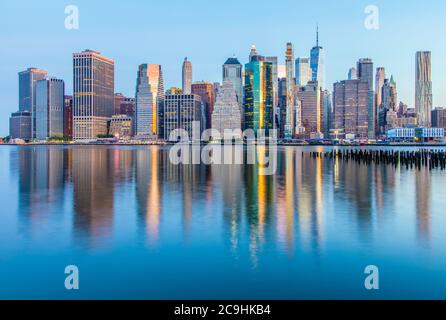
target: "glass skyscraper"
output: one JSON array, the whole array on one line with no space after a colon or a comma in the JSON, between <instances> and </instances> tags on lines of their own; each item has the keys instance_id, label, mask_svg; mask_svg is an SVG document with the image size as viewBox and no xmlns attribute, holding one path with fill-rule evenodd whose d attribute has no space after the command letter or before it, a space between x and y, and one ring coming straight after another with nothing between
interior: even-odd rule
<instances>
[{"instance_id":1,"label":"glass skyscraper","mask_svg":"<svg viewBox=\"0 0 446 320\"><path fill-rule=\"evenodd\" d=\"M306 86L308 82L312 81L312 71L310 65L310 59L308 58L297 58L295 61L296 85L301 86Z\"/></svg>"},{"instance_id":2,"label":"glass skyscraper","mask_svg":"<svg viewBox=\"0 0 446 320\"><path fill-rule=\"evenodd\" d=\"M242 70L242 66L237 58L233 57L234 58L228 58L226 62L224 63L223 68L223 83L227 81L231 82L236 93L239 105L243 105L243 89Z\"/></svg>"},{"instance_id":3,"label":"glass skyscraper","mask_svg":"<svg viewBox=\"0 0 446 320\"><path fill-rule=\"evenodd\" d=\"M64 80L53 78L46 78L48 79L39 80L36 85L36 139L43 140L50 138L64 138L64 109L65 105L64 86Z\"/></svg>"},{"instance_id":4,"label":"glass skyscraper","mask_svg":"<svg viewBox=\"0 0 446 320\"><path fill-rule=\"evenodd\" d=\"M295 129L295 89L294 70L293 66L294 60L294 56L292 43L287 43L286 54L286 96L287 94L286 103L286 111L284 131L284 135L285 139L291 139L294 137Z\"/></svg>"},{"instance_id":5,"label":"glass skyscraper","mask_svg":"<svg viewBox=\"0 0 446 320\"><path fill-rule=\"evenodd\" d=\"M269 130L273 128L274 124L273 95L273 83L272 79L273 75L272 68L273 68L272 63L263 61L265 60L261 57L253 57L252 61L245 65L244 109L244 125L245 129L253 129L257 134L257 130L262 129L268 134Z\"/></svg>"},{"instance_id":6,"label":"glass skyscraper","mask_svg":"<svg viewBox=\"0 0 446 320\"><path fill-rule=\"evenodd\" d=\"M74 101L73 124L73 135L74 140L90 140L95 139L100 135L104 135L108 134L108 123L114 112L114 61L93 50L87 50L82 52L73 54L73 97Z\"/></svg>"},{"instance_id":7,"label":"glass skyscraper","mask_svg":"<svg viewBox=\"0 0 446 320\"><path fill-rule=\"evenodd\" d=\"M37 81L47 78L47 71L35 68L28 68L28 69L19 73L19 111L29 111L31 114L31 138L36 138L36 85Z\"/></svg>"},{"instance_id":8,"label":"glass skyscraper","mask_svg":"<svg viewBox=\"0 0 446 320\"><path fill-rule=\"evenodd\" d=\"M316 42L316 46L311 49L310 56L310 65L312 72L312 81L317 81L319 85L321 88L325 88L325 71L324 60L325 60L323 47L319 46L319 31L317 30Z\"/></svg>"},{"instance_id":9,"label":"glass skyscraper","mask_svg":"<svg viewBox=\"0 0 446 320\"><path fill-rule=\"evenodd\" d=\"M375 100L374 102L375 97L374 86L374 72L373 61L368 58L360 59L357 64L358 80L362 81L367 83L368 91L368 104L367 102L368 108L368 139L375 139L375 135L377 126L377 115L378 113L375 106Z\"/></svg>"}]
</instances>

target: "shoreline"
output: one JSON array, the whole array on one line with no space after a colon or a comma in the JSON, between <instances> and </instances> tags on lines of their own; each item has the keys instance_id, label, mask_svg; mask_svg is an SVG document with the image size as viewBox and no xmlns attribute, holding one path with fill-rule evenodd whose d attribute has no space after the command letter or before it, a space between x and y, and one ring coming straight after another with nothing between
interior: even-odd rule
<instances>
[{"instance_id":1,"label":"shoreline","mask_svg":"<svg viewBox=\"0 0 446 320\"><path fill-rule=\"evenodd\" d=\"M277 143L276 146L283 147L288 147L286 146L295 147L327 147L360 148L393 147L446 147L446 143L421 144L405 143L374 144L360 145L341 145L319 144L311 144L289 143ZM171 146L176 145L173 143L57 143L53 144L49 143L36 143L16 144L4 143L0 145L1 146L17 146L21 147L40 146ZM227 146L237 145L235 144L229 144ZM202 147L208 144L201 144ZM243 146L247 146L244 143ZM225 145L221 144L223 146Z\"/></svg>"}]
</instances>

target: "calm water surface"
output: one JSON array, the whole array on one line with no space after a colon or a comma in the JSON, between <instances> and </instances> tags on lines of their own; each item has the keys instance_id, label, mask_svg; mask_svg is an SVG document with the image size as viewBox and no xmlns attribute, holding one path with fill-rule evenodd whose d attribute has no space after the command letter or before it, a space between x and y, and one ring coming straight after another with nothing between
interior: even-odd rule
<instances>
[{"instance_id":1,"label":"calm water surface","mask_svg":"<svg viewBox=\"0 0 446 320\"><path fill-rule=\"evenodd\" d=\"M383 165L369 166L302 157L302 151L310 151L318 148L279 147L277 175L260 177L255 166L246 165L218 166L177 166L170 164L167 147L74 146L70 147L29 146L25 147L0 146L0 298L77 299L91 298L206 299L241 298L245 299L400 298L446 298L446 172L398 168ZM381 289L373 292L364 290L364 267L373 264L380 268ZM80 290L75 292L64 289L64 267L72 263L80 268Z\"/></svg>"}]
</instances>

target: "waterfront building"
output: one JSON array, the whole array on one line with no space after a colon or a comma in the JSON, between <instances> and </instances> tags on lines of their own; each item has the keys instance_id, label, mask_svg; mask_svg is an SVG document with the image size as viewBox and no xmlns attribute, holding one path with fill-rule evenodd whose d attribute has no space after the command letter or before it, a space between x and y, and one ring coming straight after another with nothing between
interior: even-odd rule
<instances>
[{"instance_id":1,"label":"waterfront building","mask_svg":"<svg viewBox=\"0 0 446 320\"><path fill-rule=\"evenodd\" d=\"M303 137L308 139L311 135L320 134L322 133L323 125L323 92L319 86L318 82L314 81L310 81L306 86L298 88L298 99L300 102L301 124L304 129L304 135Z\"/></svg>"},{"instance_id":2,"label":"waterfront building","mask_svg":"<svg viewBox=\"0 0 446 320\"><path fill-rule=\"evenodd\" d=\"M323 47L319 45L319 30L317 27L316 42L316 46L311 49L310 56L310 65L312 72L312 81L318 81L320 88L325 88L325 62L324 51Z\"/></svg>"},{"instance_id":3,"label":"waterfront building","mask_svg":"<svg viewBox=\"0 0 446 320\"><path fill-rule=\"evenodd\" d=\"M293 66L294 58L293 47L292 43L287 43L287 46L285 54L286 70L286 84L287 88L286 92L287 96L286 111L284 134L284 139L291 139L294 137L295 125L295 86Z\"/></svg>"},{"instance_id":4,"label":"waterfront building","mask_svg":"<svg viewBox=\"0 0 446 320\"><path fill-rule=\"evenodd\" d=\"M431 114L433 101L432 92L431 60L431 52L427 51L420 51L416 53L416 61L415 84L415 108L418 114L419 118L419 126L430 127L431 125Z\"/></svg>"},{"instance_id":5,"label":"waterfront building","mask_svg":"<svg viewBox=\"0 0 446 320\"><path fill-rule=\"evenodd\" d=\"M201 107L202 103L200 95L190 94L175 94L173 95L166 95L165 99L164 120L164 136L166 140L177 140L179 136L174 139L170 139L171 132L176 129L183 129L187 131L190 140L192 140L192 134L193 122L202 123L202 118ZM199 124L199 133L201 134L202 129Z\"/></svg>"},{"instance_id":6,"label":"waterfront building","mask_svg":"<svg viewBox=\"0 0 446 320\"><path fill-rule=\"evenodd\" d=\"M379 112L379 133L385 133L388 129L393 128L397 125L396 120L398 116L398 103L396 83L392 76L390 80L385 78L383 85L381 89L381 106Z\"/></svg>"},{"instance_id":7,"label":"waterfront building","mask_svg":"<svg viewBox=\"0 0 446 320\"><path fill-rule=\"evenodd\" d=\"M333 97L331 92L325 89L322 93L322 132L325 138L328 138L330 135L330 129L332 128L333 114L333 106L332 99Z\"/></svg>"},{"instance_id":8,"label":"waterfront building","mask_svg":"<svg viewBox=\"0 0 446 320\"><path fill-rule=\"evenodd\" d=\"M232 130L230 131L239 130L241 131L241 112L239 104L237 98L237 94L233 86L231 81L227 81L223 83L221 91L218 96L216 101L214 110L212 114L212 128L218 130L222 139L224 136L225 130ZM240 136L233 138L242 138Z\"/></svg>"},{"instance_id":9,"label":"waterfront building","mask_svg":"<svg viewBox=\"0 0 446 320\"><path fill-rule=\"evenodd\" d=\"M42 80L37 81L36 86L36 139L41 140L45 140L49 138L64 138L64 116L65 94L65 86L63 80L54 78L47 78Z\"/></svg>"},{"instance_id":10,"label":"waterfront building","mask_svg":"<svg viewBox=\"0 0 446 320\"><path fill-rule=\"evenodd\" d=\"M222 77L223 83L229 81L232 85L235 91L237 96L237 100L240 106L243 104L243 93L242 66L236 57L232 57L227 59L223 66L223 73Z\"/></svg>"},{"instance_id":11,"label":"waterfront building","mask_svg":"<svg viewBox=\"0 0 446 320\"><path fill-rule=\"evenodd\" d=\"M160 64L141 64L138 69L137 82L135 98L135 134L141 138L153 139L162 137L163 129L163 122L164 86L163 75Z\"/></svg>"},{"instance_id":12,"label":"waterfront building","mask_svg":"<svg viewBox=\"0 0 446 320\"><path fill-rule=\"evenodd\" d=\"M257 59L258 57L245 65L244 107L244 129L252 129L256 132L260 129L265 129L267 135L269 129L273 129L274 123L273 96L272 63L266 62L262 59Z\"/></svg>"},{"instance_id":13,"label":"waterfront building","mask_svg":"<svg viewBox=\"0 0 446 320\"><path fill-rule=\"evenodd\" d=\"M310 59L308 58L300 58L300 57L295 60L295 69L296 85L299 86L306 86L308 82L312 81L312 71L310 65Z\"/></svg>"},{"instance_id":14,"label":"waterfront building","mask_svg":"<svg viewBox=\"0 0 446 320\"><path fill-rule=\"evenodd\" d=\"M387 131L387 139L392 142L409 142L411 143L416 142L420 142L424 143L429 142L434 142L443 143L445 136L445 128L430 128L422 127L420 128L397 128L391 129Z\"/></svg>"},{"instance_id":15,"label":"waterfront building","mask_svg":"<svg viewBox=\"0 0 446 320\"><path fill-rule=\"evenodd\" d=\"M73 138L73 96L66 95L64 98L64 112L63 119L64 123L63 127L64 131L64 139L70 142Z\"/></svg>"},{"instance_id":16,"label":"waterfront building","mask_svg":"<svg viewBox=\"0 0 446 320\"><path fill-rule=\"evenodd\" d=\"M9 126L10 124L10 134L9 132L10 139L21 139L25 141L30 141L32 138L31 128L32 116L30 111L26 110L27 111L18 111L11 114L10 121Z\"/></svg>"},{"instance_id":17,"label":"waterfront building","mask_svg":"<svg viewBox=\"0 0 446 320\"><path fill-rule=\"evenodd\" d=\"M360 59L357 64L358 79L362 81L367 83L368 89L368 97L367 106L368 112L368 139L375 139L376 130L377 124L377 115L378 113L375 107L375 101L374 103L375 96L373 78L373 61L368 58Z\"/></svg>"},{"instance_id":18,"label":"waterfront building","mask_svg":"<svg viewBox=\"0 0 446 320\"><path fill-rule=\"evenodd\" d=\"M74 101L73 122L73 136L74 140L91 140L95 139L100 135L106 135L108 132L108 122L114 112L114 61L93 50L87 50L82 52L73 54L73 97Z\"/></svg>"},{"instance_id":19,"label":"waterfront building","mask_svg":"<svg viewBox=\"0 0 446 320\"><path fill-rule=\"evenodd\" d=\"M433 110L432 109L431 115L432 127L441 128L446 128L446 108L440 107L438 107Z\"/></svg>"},{"instance_id":20,"label":"waterfront building","mask_svg":"<svg viewBox=\"0 0 446 320\"><path fill-rule=\"evenodd\" d=\"M359 80L345 80L334 84L333 97L333 107L334 113L332 134L341 137L347 135L353 135L358 138L368 138L368 116L369 86L367 82Z\"/></svg>"},{"instance_id":21,"label":"waterfront building","mask_svg":"<svg viewBox=\"0 0 446 320\"><path fill-rule=\"evenodd\" d=\"M185 95L191 94L191 88L193 79L192 70L192 64L191 62L187 60L187 56L184 60L182 68L182 88L183 94L187 94Z\"/></svg>"},{"instance_id":22,"label":"waterfront building","mask_svg":"<svg viewBox=\"0 0 446 320\"><path fill-rule=\"evenodd\" d=\"M36 138L36 87L37 81L47 78L47 71L40 69L31 67L24 71L18 73L19 79L19 111L29 111L32 117L31 128L32 138Z\"/></svg>"},{"instance_id":23,"label":"waterfront building","mask_svg":"<svg viewBox=\"0 0 446 320\"><path fill-rule=\"evenodd\" d=\"M202 105L203 115L205 119L205 123L203 123L203 129L207 129L211 128L212 115L214 108L214 88L212 83L202 81L192 84L192 94L199 95L201 98Z\"/></svg>"},{"instance_id":24,"label":"waterfront building","mask_svg":"<svg viewBox=\"0 0 446 320\"><path fill-rule=\"evenodd\" d=\"M113 115L110 122L110 127L109 134L115 137L115 138L128 139L132 137L133 135L133 128L132 117L129 116L124 114L121 114L117 115Z\"/></svg>"},{"instance_id":25,"label":"waterfront building","mask_svg":"<svg viewBox=\"0 0 446 320\"><path fill-rule=\"evenodd\" d=\"M273 92L273 99L274 119L274 125L276 128L275 123L276 125L276 119L278 115L278 109L277 111L278 105L278 58L275 56L266 56L265 58L265 62L270 62L272 65L272 72Z\"/></svg>"}]
</instances>

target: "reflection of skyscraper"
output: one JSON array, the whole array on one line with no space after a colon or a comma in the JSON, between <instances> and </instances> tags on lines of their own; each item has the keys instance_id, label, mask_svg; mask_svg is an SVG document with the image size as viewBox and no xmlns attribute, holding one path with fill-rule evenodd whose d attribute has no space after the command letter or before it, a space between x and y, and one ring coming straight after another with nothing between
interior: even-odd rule
<instances>
[{"instance_id":1,"label":"reflection of skyscraper","mask_svg":"<svg viewBox=\"0 0 446 320\"><path fill-rule=\"evenodd\" d=\"M191 88L193 79L192 72L192 63L186 59L188 58L186 57L183 63L182 70L182 86L183 94L191 94Z\"/></svg>"},{"instance_id":2,"label":"reflection of skyscraper","mask_svg":"<svg viewBox=\"0 0 446 320\"><path fill-rule=\"evenodd\" d=\"M433 101L432 92L431 64L431 52L425 51L421 51L416 53L416 67L415 82L416 80L415 90L416 94L415 99L415 108L419 118L418 122L420 126L429 127L431 126L431 114Z\"/></svg>"},{"instance_id":3,"label":"reflection of skyscraper","mask_svg":"<svg viewBox=\"0 0 446 320\"><path fill-rule=\"evenodd\" d=\"M419 170L415 170L415 181L416 195L415 199L416 203L417 225L418 236L423 240L427 242L430 240L431 232L431 185L432 183L431 178L431 174L425 167Z\"/></svg>"},{"instance_id":4,"label":"reflection of skyscraper","mask_svg":"<svg viewBox=\"0 0 446 320\"><path fill-rule=\"evenodd\" d=\"M321 88L325 88L325 72L324 51L323 47L319 46L319 30L317 30L317 33L316 46L311 49L310 56L310 65L312 72L312 81L316 81L320 84L319 85Z\"/></svg>"},{"instance_id":5,"label":"reflection of skyscraper","mask_svg":"<svg viewBox=\"0 0 446 320\"><path fill-rule=\"evenodd\" d=\"M102 55L98 52L89 50L82 52L73 54L73 77L74 91L73 134L75 140L84 140L95 139L100 135L104 135L108 133L107 126L109 120L114 112L114 61Z\"/></svg>"},{"instance_id":6,"label":"reflection of skyscraper","mask_svg":"<svg viewBox=\"0 0 446 320\"><path fill-rule=\"evenodd\" d=\"M246 129L252 129L256 132L260 129L264 129L267 131L273 128L274 115L273 102L272 63L261 60L254 59L254 60L245 65L245 80L244 109L245 113L244 118Z\"/></svg>"},{"instance_id":7,"label":"reflection of skyscraper","mask_svg":"<svg viewBox=\"0 0 446 320\"><path fill-rule=\"evenodd\" d=\"M31 135L34 139L36 135L36 87L37 81L44 79L47 75L47 71L34 68L30 68L26 70L19 73L19 111L27 111L31 113L32 120L31 123Z\"/></svg>"}]
</instances>

